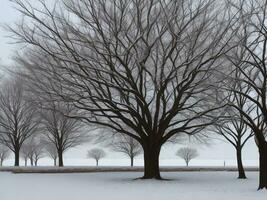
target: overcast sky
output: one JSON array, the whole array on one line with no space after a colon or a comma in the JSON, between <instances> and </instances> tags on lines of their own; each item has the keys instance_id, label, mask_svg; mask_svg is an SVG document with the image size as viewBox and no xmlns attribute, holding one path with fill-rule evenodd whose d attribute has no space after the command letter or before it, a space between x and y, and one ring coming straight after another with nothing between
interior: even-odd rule
<instances>
[{"instance_id":1,"label":"overcast sky","mask_svg":"<svg viewBox=\"0 0 267 200\"><path fill-rule=\"evenodd\" d=\"M199 159L215 159L219 160L230 159L235 159L235 152L232 146L225 142L219 141L214 141L212 145L208 147L204 145L197 145L200 154ZM17 45L11 44L9 43L13 42L6 36L11 35L1 28L0 33L0 56L1 60L0 61L1 65L7 65L12 64L11 58L13 50L18 49ZM20 19L20 15L14 8L12 3L8 0L0 0L0 21L1 25L7 24L11 25L15 23L16 21ZM245 147L243 156L244 160L258 160L258 154L253 140L253 138ZM161 154L161 158L167 159L171 159L175 158L175 153L180 146L178 145L169 145L164 148ZM86 150L92 146L90 145L86 145L72 150L67 153L66 157L72 157L85 158ZM111 158L115 157L117 158L121 156L118 154L111 154L109 153L108 157Z\"/></svg>"}]
</instances>

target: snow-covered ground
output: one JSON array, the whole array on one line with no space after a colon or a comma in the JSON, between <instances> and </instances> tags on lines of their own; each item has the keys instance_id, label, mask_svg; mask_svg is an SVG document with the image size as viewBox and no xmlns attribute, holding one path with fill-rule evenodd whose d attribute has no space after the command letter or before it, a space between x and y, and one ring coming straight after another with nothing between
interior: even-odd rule
<instances>
[{"instance_id":1,"label":"snow-covered ground","mask_svg":"<svg viewBox=\"0 0 267 200\"><path fill-rule=\"evenodd\" d=\"M171 179L166 181L146 180L133 180L143 174L138 172L96 173L64 174L16 174L0 172L0 200L89 200L143 200L147 199L160 200L225 200L241 199L242 200L267 200L267 191L257 191L258 179L258 172L248 172L248 180L240 180L236 179L236 172L182 172L162 173L163 177Z\"/></svg>"}]
</instances>

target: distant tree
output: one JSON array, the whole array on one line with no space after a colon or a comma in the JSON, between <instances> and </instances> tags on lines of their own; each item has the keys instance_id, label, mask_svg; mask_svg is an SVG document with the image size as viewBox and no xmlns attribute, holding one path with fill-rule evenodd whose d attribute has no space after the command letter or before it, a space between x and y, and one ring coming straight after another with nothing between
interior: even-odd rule
<instances>
[{"instance_id":1,"label":"distant tree","mask_svg":"<svg viewBox=\"0 0 267 200\"><path fill-rule=\"evenodd\" d=\"M76 115L79 111L78 109L63 102L49 102L44 104L43 103L40 113L42 122L41 126L43 129L43 134L45 139L57 149L58 157L58 163L60 167L63 166L63 156L64 152L71 148L81 144L87 141L86 132L82 128L84 127L82 121L74 118L70 118L69 115Z\"/></svg>"},{"instance_id":2,"label":"distant tree","mask_svg":"<svg viewBox=\"0 0 267 200\"><path fill-rule=\"evenodd\" d=\"M26 167L28 163L28 159L30 159L31 162L31 165L33 165L33 160L31 159L30 158L31 146L29 144L25 143L24 143L21 148L20 155L24 161Z\"/></svg>"},{"instance_id":3,"label":"distant tree","mask_svg":"<svg viewBox=\"0 0 267 200\"><path fill-rule=\"evenodd\" d=\"M3 145L0 145L0 166L3 166L4 159L5 160L9 157L10 153L10 152L9 148Z\"/></svg>"},{"instance_id":4,"label":"distant tree","mask_svg":"<svg viewBox=\"0 0 267 200\"><path fill-rule=\"evenodd\" d=\"M142 153L142 148L139 142L137 142L134 138L127 136L123 135L119 135L121 136L116 137L115 142L114 140L111 144L111 147L114 151L119 152L120 152L126 155L130 158L131 162L131 166L133 166L134 162L134 158L138 155Z\"/></svg>"},{"instance_id":5,"label":"distant tree","mask_svg":"<svg viewBox=\"0 0 267 200\"><path fill-rule=\"evenodd\" d=\"M88 158L92 158L96 160L96 166L98 166L99 160L104 157L106 156L106 154L104 150L98 148L94 148L94 149L89 150L87 156Z\"/></svg>"},{"instance_id":6,"label":"distant tree","mask_svg":"<svg viewBox=\"0 0 267 200\"><path fill-rule=\"evenodd\" d=\"M47 142L45 145L45 151L46 155L52 159L53 159L54 163L54 167L55 166L57 165L58 153L56 146L54 144Z\"/></svg>"},{"instance_id":7,"label":"distant tree","mask_svg":"<svg viewBox=\"0 0 267 200\"><path fill-rule=\"evenodd\" d=\"M37 166L38 162L38 160L44 156L44 143L42 143L38 137L33 137L29 139L23 144L23 145L21 149L21 155L25 162L25 166L27 166L27 161L29 158L32 167L34 165Z\"/></svg>"},{"instance_id":8,"label":"distant tree","mask_svg":"<svg viewBox=\"0 0 267 200\"><path fill-rule=\"evenodd\" d=\"M188 166L190 161L198 156L197 150L193 148L187 147L183 147L185 148L181 148L177 151L176 155L180 157L185 160L186 164L186 166Z\"/></svg>"},{"instance_id":9,"label":"distant tree","mask_svg":"<svg viewBox=\"0 0 267 200\"><path fill-rule=\"evenodd\" d=\"M34 108L33 104L26 99L26 93L23 80L18 78L17 78L13 78L5 83L4 84L0 91L0 142L9 148L15 155L15 166L19 166L19 156L20 150L24 142L35 133L38 127L38 120L36 117L36 111Z\"/></svg>"},{"instance_id":10,"label":"distant tree","mask_svg":"<svg viewBox=\"0 0 267 200\"><path fill-rule=\"evenodd\" d=\"M37 166L38 164L39 159L43 157L44 157L44 145L40 142L36 143L34 143L33 148L34 146L33 151L33 157L34 165Z\"/></svg>"}]
</instances>

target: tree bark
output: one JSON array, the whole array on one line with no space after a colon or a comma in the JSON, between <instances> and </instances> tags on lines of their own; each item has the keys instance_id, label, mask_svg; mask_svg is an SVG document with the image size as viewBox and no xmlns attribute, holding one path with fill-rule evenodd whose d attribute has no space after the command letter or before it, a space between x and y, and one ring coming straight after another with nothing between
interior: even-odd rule
<instances>
[{"instance_id":1,"label":"tree bark","mask_svg":"<svg viewBox=\"0 0 267 200\"><path fill-rule=\"evenodd\" d=\"M134 161L134 157L132 156L130 157L131 161L131 165L129 166L133 167Z\"/></svg>"},{"instance_id":2,"label":"tree bark","mask_svg":"<svg viewBox=\"0 0 267 200\"><path fill-rule=\"evenodd\" d=\"M25 165L26 167L27 165L27 158L24 159Z\"/></svg>"},{"instance_id":3,"label":"tree bark","mask_svg":"<svg viewBox=\"0 0 267 200\"><path fill-rule=\"evenodd\" d=\"M259 178L259 186L258 190L263 189L267 189L267 142L265 141L264 143L258 146L259 148L259 171L260 169Z\"/></svg>"},{"instance_id":4,"label":"tree bark","mask_svg":"<svg viewBox=\"0 0 267 200\"><path fill-rule=\"evenodd\" d=\"M241 179L246 179L246 177L242 161L242 149L241 147L237 147L236 150L237 160L238 174L238 178Z\"/></svg>"},{"instance_id":5,"label":"tree bark","mask_svg":"<svg viewBox=\"0 0 267 200\"><path fill-rule=\"evenodd\" d=\"M36 167L38 165L38 161L36 160L34 164L35 164Z\"/></svg>"},{"instance_id":6,"label":"tree bark","mask_svg":"<svg viewBox=\"0 0 267 200\"><path fill-rule=\"evenodd\" d=\"M14 156L15 154L15 161L14 166L19 166L19 149L15 149Z\"/></svg>"},{"instance_id":7,"label":"tree bark","mask_svg":"<svg viewBox=\"0 0 267 200\"><path fill-rule=\"evenodd\" d=\"M0 165L2 168L3 164L3 159L1 159L0 161Z\"/></svg>"},{"instance_id":8,"label":"tree bark","mask_svg":"<svg viewBox=\"0 0 267 200\"><path fill-rule=\"evenodd\" d=\"M54 159L54 166L56 166L56 159Z\"/></svg>"},{"instance_id":9,"label":"tree bark","mask_svg":"<svg viewBox=\"0 0 267 200\"><path fill-rule=\"evenodd\" d=\"M64 166L63 161L63 151L59 150L58 151L58 165L59 167L63 167Z\"/></svg>"},{"instance_id":10,"label":"tree bark","mask_svg":"<svg viewBox=\"0 0 267 200\"><path fill-rule=\"evenodd\" d=\"M144 154L144 174L143 179L161 179L159 167L159 162L160 146L155 146L149 148L145 147L145 149L143 146Z\"/></svg>"},{"instance_id":11,"label":"tree bark","mask_svg":"<svg viewBox=\"0 0 267 200\"><path fill-rule=\"evenodd\" d=\"M96 166L98 166L98 160L96 158Z\"/></svg>"}]
</instances>

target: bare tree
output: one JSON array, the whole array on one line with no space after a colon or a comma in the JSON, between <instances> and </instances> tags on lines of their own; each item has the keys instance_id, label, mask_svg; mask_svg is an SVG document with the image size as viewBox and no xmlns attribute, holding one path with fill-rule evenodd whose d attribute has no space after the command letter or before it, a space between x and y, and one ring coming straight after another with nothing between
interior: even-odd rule
<instances>
[{"instance_id":1,"label":"bare tree","mask_svg":"<svg viewBox=\"0 0 267 200\"><path fill-rule=\"evenodd\" d=\"M94 149L89 150L87 154L88 159L89 158L91 158L95 159L96 163L96 166L98 166L99 162L99 160L103 158L103 156L104 158L106 154L104 150L98 148L94 148Z\"/></svg>"},{"instance_id":2,"label":"bare tree","mask_svg":"<svg viewBox=\"0 0 267 200\"><path fill-rule=\"evenodd\" d=\"M235 148L236 152L237 163L238 169L238 174L239 172L238 178L245 179L246 177L242 161L242 150L248 140L254 136L253 132L247 124L241 112L230 106L226 106L222 112L225 114L221 116L221 119L216 122L212 128L216 133L222 136ZM227 74L224 74L224 81L222 81L222 87L216 89L219 94L217 96L220 100L227 101L229 105L234 105L240 109L245 111L248 113L250 112L252 107L247 105L248 99L239 93L240 92L250 94L250 87L243 87L240 81L235 81L240 78L240 73L237 69L232 69L228 70ZM233 90L237 91L239 92L233 92Z\"/></svg>"},{"instance_id":3,"label":"bare tree","mask_svg":"<svg viewBox=\"0 0 267 200\"><path fill-rule=\"evenodd\" d=\"M31 161L31 165L33 165L33 160L31 159L30 158L31 148L31 146L29 144L25 143L24 143L21 148L20 155L24 161L25 166L29 165L28 164L28 159L30 159L30 161Z\"/></svg>"},{"instance_id":4,"label":"bare tree","mask_svg":"<svg viewBox=\"0 0 267 200\"><path fill-rule=\"evenodd\" d=\"M0 166L3 166L3 162L9 157L10 153L10 149L9 148L5 146L0 144Z\"/></svg>"},{"instance_id":5,"label":"bare tree","mask_svg":"<svg viewBox=\"0 0 267 200\"><path fill-rule=\"evenodd\" d=\"M267 82L266 52L267 48L267 28L266 23L267 17L267 2L258 0L241 0L239 1L229 1L230 5L230 10L234 16L236 16L239 20L239 30L236 34L236 39L238 43L238 47L234 49L227 54L227 58L231 63L239 71L240 75L235 81L239 81L243 89L244 90L231 89L234 93L242 96L247 99L246 106L240 107L235 104L229 104L240 112L244 119L244 121L251 129L255 135L255 140L259 150L260 176L259 185L259 189L267 188L267 142L266 138L267 122L267 98L266 94ZM246 89L250 91L246 93Z\"/></svg>"},{"instance_id":6,"label":"bare tree","mask_svg":"<svg viewBox=\"0 0 267 200\"><path fill-rule=\"evenodd\" d=\"M212 124L214 119L209 118L209 113L219 106L210 101L210 83L212 83L212 71L220 64L220 57L230 49L230 43L233 33L228 31L234 22L229 17L227 12L221 12L222 5L218 6L214 0L187 1L137 1L133 0L117 1L71 0L60 2L51 10L43 1L39 1L41 9L37 9L21 0L15 0L18 9L23 14L25 23L21 23L18 27L9 29L16 35L17 41L29 44L27 51L17 59L18 63L27 69L28 80L32 80L39 93L50 94L54 98L71 103L81 110L80 117L92 125L110 129L133 138L141 144L144 152L144 178L161 178L159 170L159 156L162 145L172 138L185 133L191 135L198 133L208 125ZM31 21L31 27L26 23Z\"/></svg>"},{"instance_id":7,"label":"bare tree","mask_svg":"<svg viewBox=\"0 0 267 200\"><path fill-rule=\"evenodd\" d=\"M64 152L71 148L86 142L88 138L87 138L85 130L81 130L84 128L83 123L79 120L69 117L69 115L73 115L77 114L78 110L74 107L61 102L47 102L49 103L43 104L40 112L40 116L42 120L43 135L48 142L54 145L57 150L58 156L59 166L63 166L63 156Z\"/></svg>"},{"instance_id":8,"label":"bare tree","mask_svg":"<svg viewBox=\"0 0 267 200\"><path fill-rule=\"evenodd\" d=\"M183 147L185 148L181 148L177 151L176 155L180 157L185 160L186 164L186 166L188 166L190 161L198 156L197 150L193 148L187 147Z\"/></svg>"},{"instance_id":9,"label":"bare tree","mask_svg":"<svg viewBox=\"0 0 267 200\"><path fill-rule=\"evenodd\" d=\"M21 147L25 141L35 133L38 127L38 121L36 117L36 113L34 108L32 104L26 100L25 95L26 94L23 83L21 79L14 78L4 83L4 88L1 88L0 95L0 142L7 146L15 155L15 166L19 166L19 154Z\"/></svg>"},{"instance_id":10,"label":"bare tree","mask_svg":"<svg viewBox=\"0 0 267 200\"><path fill-rule=\"evenodd\" d=\"M45 151L48 156L52 159L53 159L54 165L55 166L57 165L58 153L56 146L52 143L48 142L46 142L45 147Z\"/></svg>"},{"instance_id":11,"label":"bare tree","mask_svg":"<svg viewBox=\"0 0 267 200\"><path fill-rule=\"evenodd\" d=\"M33 153L33 157L34 165L37 166L38 164L39 158L40 160L43 156L44 158L44 147L43 143L39 142L38 143L34 143Z\"/></svg>"},{"instance_id":12,"label":"bare tree","mask_svg":"<svg viewBox=\"0 0 267 200\"><path fill-rule=\"evenodd\" d=\"M21 150L21 155L23 158L25 162L25 166L27 166L27 161L29 158L31 166L35 165L36 167L38 163L38 160L44 156L44 144L40 139L40 138L35 136L30 138L22 145Z\"/></svg>"},{"instance_id":13,"label":"bare tree","mask_svg":"<svg viewBox=\"0 0 267 200\"><path fill-rule=\"evenodd\" d=\"M131 162L131 164L129 165L133 166L134 164L134 158L140 154L142 153L142 148L139 142L137 142L134 138L124 135L120 135L116 137L110 145L113 150L117 152L120 152L126 155L130 158Z\"/></svg>"}]
</instances>

